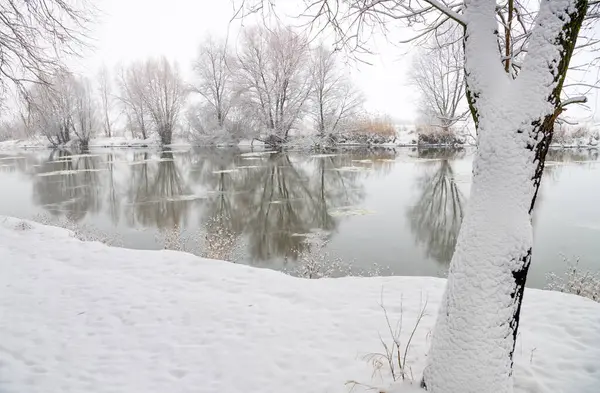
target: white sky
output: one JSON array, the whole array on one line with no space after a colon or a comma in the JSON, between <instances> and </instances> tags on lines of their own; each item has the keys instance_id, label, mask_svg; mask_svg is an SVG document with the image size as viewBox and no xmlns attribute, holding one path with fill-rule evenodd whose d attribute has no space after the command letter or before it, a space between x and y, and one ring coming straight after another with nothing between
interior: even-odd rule
<instances>
[{"instance_id":1,"label":"white sky","mask_svg":"<svg viewBox=\"0 0 600 393\"><path fill-rule=\"evenodd\" d=\"M190 64L196 53L197 46L208 33L218 37L224 37L229 33L229 41L234 43L239 32L240 21L228 24L233 14L232 0L97 0L96 4L103 14L94 29L95 48L72 66L80 72L93 76L102 64L112 67L119 62L126 62L149 56L164 55L171 59L178 61L185 75L189 75ZM408 46L395 47L382 37L373 42L371 49L377 53L366 58L372 65L359 64L351 61L347 64L348 71L359 88L364 92L367 99L367 105L370 110L386 113L399 120L413 121L416 116L418 96L415 90L409 85L407 76L411 62L411 53L415 49ZM590 117L592 112L577 109L568 111L579 117ZM589 106L597 108L597 93L592 93ZM276 4L283 6L286 0L277 0ZM245 21L248 25L253 22Z\"/></svg>"}]
</instances>

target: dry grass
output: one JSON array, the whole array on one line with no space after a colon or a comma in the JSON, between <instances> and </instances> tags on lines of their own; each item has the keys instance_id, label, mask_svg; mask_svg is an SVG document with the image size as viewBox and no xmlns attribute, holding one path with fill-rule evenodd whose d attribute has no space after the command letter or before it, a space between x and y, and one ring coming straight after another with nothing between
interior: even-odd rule
<instances>
[{"instance_id":1,"label":"dry grass","mask_svg":"<svg viewBox=\"0 0 600 393\"><path fill-rule=\"evenodd\" d=\"M383 373L386 372L391 376L394 382L406 380L413 384L420 382L415 381L409 362L408 356L415 333L426 313L427 303L427 299L421 306L415 322L405 343L402 342L401 336L403 328L403 302L401 296L400 303L400 314L397 323L392 323L383 301L383 289L379 306L383 311L386 323L388 336L384 339L379 333L379 338L383 350L380 352L375 352L365 355L364 358L373 368L372 379L378 374L383 379ZM352 380L346 383L352 390L357 386L381 393L386 393L386 389Z\"/></svg>"},{"instance_id":2,"label":"dry grass","mask_svg":"<svg viewBox=\"0 0 600 393\"><path fill-rule=\"evenodd\" d=\"M380 306L383 311L386 323L388 329L389 337L385 340L380 333L379 338L384 351L367 354L365 358L373 367L373 374L380 373L384 370L388 370L394 381L409 379L414 380L411 370L407 362L407 358L411 347L411 343L415 333L423 317L424 317L428 302L426 300L421 308L407 340L404 346L401 340L401 335L403 327L403 298L400 299L400 315L398 321L393 325L383 302L383 294L382 292Z\"/></svg>"},{"instance_id":3,"label":"dry grass","mask_svg":"<svg viewBox=\"0 0 600 393\"><path fill-rule=\"evenodd\" d=\"M368 115L357 120L349 126L350 132L361 134L372 134L384 137L394 137L396 134L396 130L391 120L388 116Z\"/></svg>"}]
</instances>

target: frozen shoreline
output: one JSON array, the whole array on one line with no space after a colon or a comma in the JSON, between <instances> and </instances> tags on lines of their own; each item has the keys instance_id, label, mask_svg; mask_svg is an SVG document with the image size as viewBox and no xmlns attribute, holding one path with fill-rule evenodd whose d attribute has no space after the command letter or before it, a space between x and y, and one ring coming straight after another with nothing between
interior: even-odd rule
<instances>
[{"instance_id":1,"label":"frozen shoreline","mask_svg":"<svg viewBox=\"0 0 600 393\"><path fill-rule=\"evenodd\" d=\"M222 145L207 145L192 143L182 140L176 140L171 145L161 146L156 139L132 139L120 137L115 137L111 138L98 138L90 140L89 145L89 149L124 149L163 148L180 148L190 149L196 147L231 147L254 148L260 149L266 147L262 142L256 141L253 144L249 141L242 141L238 144ZM375 148L403 148L407 147L428 148L469 148L475 146L471 144L449 145L445 144L427 145L403 142L395 143L367 144L353 143L339 143L330 148L358 148L362 147ZM0 151L5 150L11 150L50 149L53 147L46 141L40 139L38 140L12 140L0 142ZM554 143L549 147L553 149L596 149L600 148L599 144L560 144ZM284 147L289 149L306 147L301 144L295 145L292 143ZM68 149L69 145L63 148Z\"/></svg>"}]
</instances>

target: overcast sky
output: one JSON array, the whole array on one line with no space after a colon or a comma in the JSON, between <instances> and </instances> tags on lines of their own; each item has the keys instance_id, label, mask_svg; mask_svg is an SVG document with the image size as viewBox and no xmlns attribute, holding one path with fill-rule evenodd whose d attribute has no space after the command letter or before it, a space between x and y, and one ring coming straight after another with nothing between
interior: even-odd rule
<instances>
[{"instance_id":1,"label":"overcast sky","mask_svg":"<svg viewBox=\"0 0 600 393\"><path fill-rule=\"evenodd\" d=\"M235 42L240 30L240 22L229 23L233 14L232 0L97 0L96 3L103 13L94 30L95 48L73 65L79 71L92 76L102 64L112 67L119 62L126 62L149 56L164 55L178 62L185 74L189 76L190 64L196 53L198 45L207 34L224 38L229 34L229 42ZM408 46L396 47L381 37L374 40L371 48L376 54L363 58L373 65L365 65L350 61L346 66L354 81L367 97L367 105L370 110L387 113L398 119L415 120L418 97L415 91L409 84L407 76L415 49ZM286 0L278 0L280 14L285 14ZM592 108L597 106L596 92L590 97ZM590 113L577 109L577 115L590 117ZM301 23L294 20L288 19L292 23ZM252 24L250 19L244 24ZM297 12L288 10L291 15Z\"/></svg>"}]
</instances>

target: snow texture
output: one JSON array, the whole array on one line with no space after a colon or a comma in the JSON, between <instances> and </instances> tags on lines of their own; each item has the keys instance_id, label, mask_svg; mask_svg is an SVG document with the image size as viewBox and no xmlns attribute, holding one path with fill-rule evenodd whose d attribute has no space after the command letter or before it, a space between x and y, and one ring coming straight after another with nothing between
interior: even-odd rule
<instances>
[{"instance_id":1,"label":"snow texture","mask_svg":"<svg viewBox=\"0 0 600 393\"><path fill-rule=\"evenodd\" d=\"M514 81L504 72L497 48L495 32L497 25L495 13L496 2L489 0L465 0L466 31L465 52L467 81L474 95L479 116L479 132L478 149L473 166L473 180L470 199L458 238L455 252L450 267L445 297L441 305L425 372L425 381L430 392L473 393L483 392L510 393L513 389L511 352L514 344L514 317L520 301L513 273L524 268L524 259L534 243L529 209L534 194L535 152L526 146L536 144L532 123L554 113L554 106L547 101L555 85L548 66L558 64L560 53L554 41L561 31L572 5L572 0L542 1L530 40L528 53L519 76Z\"/></svg>"},{"instance_id":2,"label":"snow texture","mask_svg":"<svg viewBox=\"0 0 600 393\"><path fill-rule=\"evenodd\" d=\"M5 393L165 393L244 393L255 392L316 393L348 393L350 379L392 393L417 392L415 385L393 384L385 369L376 374L362 356L383 350L378 335L387 340L387 328L380 304L382 298L393 324L403 318L401 341L405 343L426 298L428 302L425 316L415 333L406 363L417 382L425 364L429 336L445 283L442 278L392 277L307 280L288 276L279 272L195 257L182 252L129 250L76 240L69 231L11 218L0 218L0 392ZM597 393L600 382L600 305L588 299L561 293L527 289L519 339L515 353L515 392L562 392ZM358 384L353 392L371 391ZM475 376L480 367L471 370Z\"/></svg>"}]
</instances>

